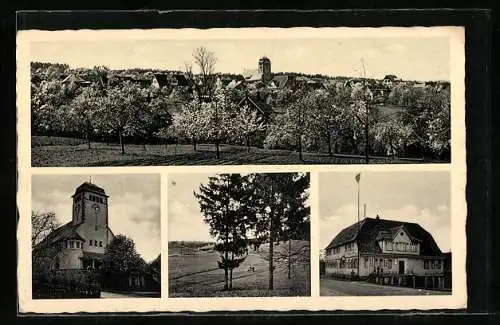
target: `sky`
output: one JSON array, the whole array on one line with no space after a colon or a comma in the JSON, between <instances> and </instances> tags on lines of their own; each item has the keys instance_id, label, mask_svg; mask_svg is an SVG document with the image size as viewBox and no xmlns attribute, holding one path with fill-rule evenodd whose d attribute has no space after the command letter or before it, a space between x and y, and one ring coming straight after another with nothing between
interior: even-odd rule
<instances>
[{"instance_id":1,"label":"sky","mask_svg":"<svg viewBox=\"0 0 500 325\"><path fill-rule=\"evenodd\" d=\"M451 243L450 185L450 174L446 171L427 171L423 172L362 172L360 182L360 220L363 219L364 204L366 204L366 216L374 218L377 214L383 219L395 220L418 223L425 229L432 234L437 244L444 253L450 251ZM319 188L320 238L320 246L323 250L341 230L357 222L357 184L355 180L356 172L324 172L319 174Z\"/></svg>"},{"instance_id":2,"label":"sky","mask_svg":"<svg viewBox=\"0 0 500 325\"><path fill-rule=\"evenodd\" d=\"M211 176L216 175L213 173L193 173L189 174L170 174L168 180L168 241L215 241L209 234L209 226L204 223L202 213L200 212L199 203L193 194L194 191L198 192L201 184L206 184Z\"/></svg>"},{"instance_id":3,"label":"sky","mask_svg":"<svg viewBox=\"0 0 500 325\"><path fill-rule=\"evenodd\" d=\"M57 219L63 224L69 222L72 218L72 195L80 184L91 179L91 182L104 189L109 198L108 209L109 226L115 235L122 234L133 239L139 254L149 263L160 254L160 228L160 175L152 174L122 174L118 175L32 175L32 210L39 212L55 212Z\"/></svg>"},{"instance_id":4,"label":"sky","mask_svg":"<svg viewBox=\"0 0 500 325\"><path fill-rule=\"evenodd\" d=\"M363 77L382 78L386 75L393 74L406 80L450 80L449 39L444 37L368 38L278 38L273 38L268 34L266 38L256 39L246 39L233 30L234 39L174 39L114 40L38 41L30 44L31 61L67 63L72 68L105 65L111 69L144 68L175 70L184 70L185 62L192 62L192 53L197 47L204 46L217 57L216 72L242 73L243 69L257 68L259 58L264 55L270 58L273 72L297 72L335 76Z\"/></svg>"},{"instance_id":5,"label":"sky","mask_svg":"<svg viewBox=\"0 0 500 325\"><path fill-rule=\"evenodd\" d=\"M209 226L204 223L202 215L200 211L198 200L194 197L193 192L198 190L200 184L206 184L210 176L214 176L213 172L209 174L201 173L192 173L188 174L170 174L168 177L168 241L213 241L209 234Z\"/></svg>"}]
</instances>

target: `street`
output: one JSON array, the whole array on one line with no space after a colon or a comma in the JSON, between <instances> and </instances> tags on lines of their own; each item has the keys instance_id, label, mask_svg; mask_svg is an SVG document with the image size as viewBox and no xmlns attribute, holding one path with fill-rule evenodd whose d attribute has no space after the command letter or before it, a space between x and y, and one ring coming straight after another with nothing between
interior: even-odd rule
<instances>
[{"instance_id":1,"label":"street","mask_svg":"<svg viewBox=\"0 0 500 325\"><path fill-rule=\"evenodd\" d=\"M115 292L101 291L101 298L130 298L151 297L159 297L159 293L147 293L143 292L133 293Z\"/></svg>"},{"instance_id":2,"label":"street","mask_svg":"<svg viewBox=\"0 0 500 325\"><path fill-rule=\"evenodd\" d=\"M321 277L320 284L320 296L374 296L403 295L449 295L452 293L448 291L435 291L429 290L408 288L404 287L386 286L379 285L361 281L351 281L337 280L325 277Z\"/></svg>"}]
</instances>

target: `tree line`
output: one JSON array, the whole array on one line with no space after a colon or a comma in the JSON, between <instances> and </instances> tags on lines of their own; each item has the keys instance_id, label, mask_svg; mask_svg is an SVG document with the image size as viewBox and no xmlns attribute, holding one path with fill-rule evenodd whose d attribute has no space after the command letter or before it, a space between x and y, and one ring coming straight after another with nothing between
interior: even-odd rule
<instances>
[{"instance_id":1,"label":"tree line","mask_svg":"<svg viewBox=\"0 0 500 325\"><path fill-rule=\"evenodd\" d=\"M283 257L274 255L274 245L281 242L288 242L287 266L289 279L292 265L297 261L297 256L291 253L291 246L292 240L302 240L309 237L310 208L307 202L309 194L309 187L310 181L308 173L256 173L247 175L235 174L218 174L209 178L207 184L202 184L193 194L198 200L204 220L210 227L210 235L216 240L215 249L219 253L218 266L224 270L225 276L224 290L232 290L232 271L241 265L248 255L249 250L250 236L262 243L268 243L268 272L269 276L268 289L274 290L274 281L275 261ZM300 252L308 256L310 252Z\"/></svg>"},{"instance_id":2,"label":"tree line","mask_svg":"<svg viewBox=\"0 0 500 325\"><path fill-rule=\"evenodd\" d=\"M249 151L252 146L274 149L278 148L297 151L301 160L303 151L325 152L330 155L345 154L371 155L382 155L405 157L414 156L448 160L450 153L450 90L433 87L418 88L409 83L397 83L388 90L381 105L379 95L370 82L363 80L352 85L337 80L320 89L301 88L269 90L262 82L242 89L230 89L224 86L220 78L216 78L215 67L217 60L214 53L200 47L193 54L194 64L199 72L194 74L192 64L186 64L184 74L189 82L189 87L178 87L174 90L145 87L130 81L117 81L108 77L112 73L105 67L95 67L87 72L97 78L109 80L104 84L98 82L69 92L55 76L57 72L45 73L42 81L32 82L32 134L65 132L86 136L90 148L91 138L106 139L117 139L125 153L123 137L136 137L147 143L161 139L167 143L191 143L195 151L197 143L212 143L215 147L216 156L220 157L220 143L246 145ZM248 97L261 99L260 103L270 101L272 106L280 108L278 113L263 113L243 100ZM50 70L58 71L66 69L65 65L57 65ZM387 105L393 108L387 114Z\"/></svg>"}]
</instances>

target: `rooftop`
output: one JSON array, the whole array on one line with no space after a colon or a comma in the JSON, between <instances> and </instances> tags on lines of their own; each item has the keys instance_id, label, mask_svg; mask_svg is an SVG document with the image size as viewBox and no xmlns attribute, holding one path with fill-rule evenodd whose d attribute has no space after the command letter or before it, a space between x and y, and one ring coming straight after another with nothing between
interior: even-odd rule
<instances>
[{"instance_id":1,"label":"rooftop","mask_svg":"<svg viewBox=\"0 0 500 325\"><path fill-rule=\"evenodd\" d=\"M381 253L380 247L377 243L378 240L387 239L393 239L395 234L402 228L407 233L411 240L420 242L420 254L430 256L441 255L442 253L431 234L418 224L414 223L376 218L366 218L356 223L343 229L336 235L326 249L340 246L350 242L356 241L360 247L360 251L366 253Z\"/></svg>"},{"instance_id":2,"label":"rooftop","mask_svg":"<svg viewBox=\"0 0 500 325\"><path fill-rule=\"evenodd\" d=\"M73 196L81 192L91 192L102 195L107 196L103 188L100 187L92 183L88 182L84 182L84 183L77 187Z\"/></svg>"}]
</instances>

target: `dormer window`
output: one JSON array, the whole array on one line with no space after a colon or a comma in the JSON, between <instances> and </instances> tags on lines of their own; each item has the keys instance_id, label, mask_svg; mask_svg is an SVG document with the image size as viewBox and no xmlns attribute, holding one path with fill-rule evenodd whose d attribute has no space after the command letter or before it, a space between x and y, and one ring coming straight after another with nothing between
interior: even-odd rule
<instances>
[{"instance_id":1,"label":"dormer window","mask_svg":"<svg viewBox=\"0 0 500 325\"><path fill-rule=\"evenodd\" d=\"M392 251L393 249L393 243L391 242L386 242L386 248L388 251Z\"/></svg>"}]
</instances>

